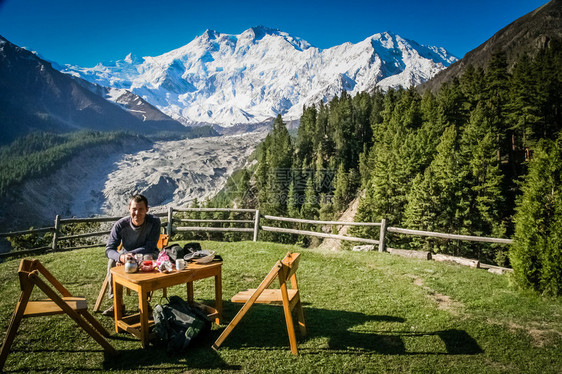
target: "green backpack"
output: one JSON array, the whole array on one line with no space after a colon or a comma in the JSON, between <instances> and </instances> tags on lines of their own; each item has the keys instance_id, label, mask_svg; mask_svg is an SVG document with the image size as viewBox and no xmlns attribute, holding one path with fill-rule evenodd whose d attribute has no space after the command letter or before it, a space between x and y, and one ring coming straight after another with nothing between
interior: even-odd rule
<instances>
[{"instance_id":1,"label":"green backpack","mask_svg":"<svg viewBox=\"0 0 562 374\"><path fill-rule=\"evenodd\" d=\"M155 306L153 313L154 323L153 330L157 338L151 342L156 345L165 345L168 353L180 353L185 351L192 342L210 331L211 327L211 323L204 312L197 308L191 306L181 298L177 296L171 296L166 304L161 303Z\"/></svg>"}]
</instances>

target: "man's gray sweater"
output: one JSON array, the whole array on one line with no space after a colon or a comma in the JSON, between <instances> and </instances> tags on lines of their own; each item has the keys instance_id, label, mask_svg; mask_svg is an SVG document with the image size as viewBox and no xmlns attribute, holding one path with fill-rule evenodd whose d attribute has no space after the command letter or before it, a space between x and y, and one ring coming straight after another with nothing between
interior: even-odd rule
<instances>
[{"instance_id":1,"label":"man's gray sweater","mask_svg":"<svg viewBox=\"0 0 562 374\"><path fill-rule=\"evenodd\" d=\"M120 254L117 251L119 244L123 243L123 253L144 254L150 254L154 256L158 253L157 245L160 234L161 222L159 218L153 215L147 214L144 222L141 226L137 227L133 225L129 216L121 219L114 224L107 242L106 249L106 256L118 262Z\"/></svg>"}]
</instances>

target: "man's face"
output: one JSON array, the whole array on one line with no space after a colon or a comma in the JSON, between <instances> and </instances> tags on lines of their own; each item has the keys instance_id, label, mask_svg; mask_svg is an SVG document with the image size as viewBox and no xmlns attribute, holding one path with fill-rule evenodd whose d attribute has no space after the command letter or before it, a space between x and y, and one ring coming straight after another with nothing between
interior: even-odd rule
<instances>
[{"instance_id":1,"label":"man's face","mask_svg":"<svg viewBox=\"0 0 562 374\"><path fill-rule=\"evenodd\" d=\"M130 202L129 207L129 211L132 221L132 222L135 226L139 226L143 224L147 213L148 212L148 208L144 202L135 202L134 200Z\"/></svg>"}]
</instances>

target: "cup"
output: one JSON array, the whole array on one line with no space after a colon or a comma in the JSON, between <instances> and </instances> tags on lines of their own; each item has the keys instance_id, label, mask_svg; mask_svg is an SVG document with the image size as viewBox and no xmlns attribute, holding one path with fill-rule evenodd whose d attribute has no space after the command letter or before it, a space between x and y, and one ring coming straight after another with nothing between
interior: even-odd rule
<instances>
[{"instance_id":1,"label":"cup","mask_svg":"<svg viewBox=\"0 0 562 374\"><path fill-rule=\"evenodd\" d=\"M136 261L140 266L143 260L143 255L141 254L135 254L134 257Z\"/></svg>"},{"instance_id":2,"label":"cup","mask_svg":"<svg viewBox=\"0 0 562 374\"><path fill-rule=\"evenodd\" d=\"M186 265L185 260L183 259L177 259L176 262L176 270L181 270L185 269Z\"/></svg>"}]
</instances>

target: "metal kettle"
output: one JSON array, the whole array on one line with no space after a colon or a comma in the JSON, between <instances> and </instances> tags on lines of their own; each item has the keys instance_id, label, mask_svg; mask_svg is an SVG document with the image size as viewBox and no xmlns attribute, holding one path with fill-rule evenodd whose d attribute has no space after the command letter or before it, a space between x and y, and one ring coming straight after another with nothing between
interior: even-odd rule
<instances>
[{"instance_id":1,"label":"metal kettle","mask_svg":"<svg viewBox=\"0 0 562 374\"><path fill-rule=\"evenodd\" d=\"M125 272L130 273L134 273L138 271L138 265L135 259L133 258L129 258L125 263Z\"/></svg>"}]
</instances>

